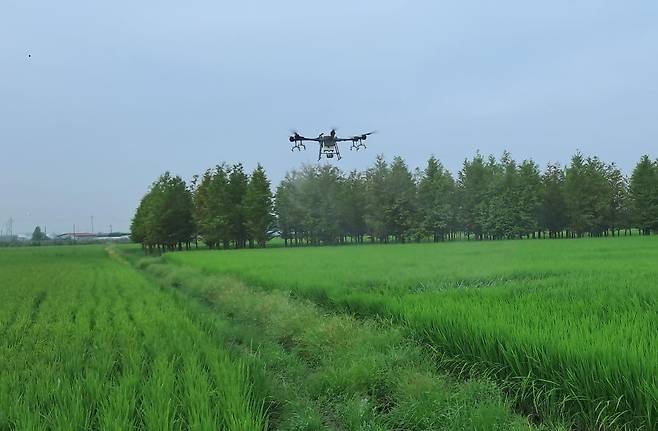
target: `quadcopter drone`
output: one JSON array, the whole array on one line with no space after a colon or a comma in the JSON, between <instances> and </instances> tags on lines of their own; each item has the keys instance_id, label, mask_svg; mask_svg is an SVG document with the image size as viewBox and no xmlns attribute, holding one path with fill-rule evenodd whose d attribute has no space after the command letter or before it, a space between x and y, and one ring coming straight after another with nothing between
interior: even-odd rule
<instances>
[{"instance_id":1,"label":"quadcopter drone","mask_svg":"<svg viewBox=\"0 0 658 431\"><path fill-rule=\"evenodd\" d=\"M306 149L304 141L314 141L319 143L318 162L324 154L329 159L334 157L335 155L339 161L341 157L338 145L339 142L352 142L350 150L359 150L361 147L366 148L365 141L369 135L375 133L374 131L346 138L337 138L335 129L332 129L329 135L325 136L323 132L316 138L309 138L299 135L295 130L294 134L289 137L289 141L294 144L290 151Z\"/></svg>"}]
</instances>

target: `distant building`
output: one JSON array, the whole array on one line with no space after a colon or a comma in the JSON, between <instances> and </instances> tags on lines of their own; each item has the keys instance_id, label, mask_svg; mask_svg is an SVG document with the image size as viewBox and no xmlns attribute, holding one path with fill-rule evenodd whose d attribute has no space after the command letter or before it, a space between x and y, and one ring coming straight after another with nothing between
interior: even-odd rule
<instances>
[{"instance_id":1,"label":"distant building","mask_svg":"<svg viewBox=\"0 0 658 431\"><path fill-rule=\"evenodd\" d=\"M70 232L57 235L54 239L61 240L92 241L130 241L130 237L128 233L114 232L109 234L107 233L99 233L77 232Z\"/></svg>"},{"instance_id":2,"label":"distant building","mask_svg":"<svg viewBox=\"0 0 658 431\"><path fill-rule=\"evenodd\" d=\"M93 233L77 232L73 232L75 233L65 233L57 235L56 239L65 240L90 239L94 239L98 236L97 235Z\"/></svg>"}]
</instances>

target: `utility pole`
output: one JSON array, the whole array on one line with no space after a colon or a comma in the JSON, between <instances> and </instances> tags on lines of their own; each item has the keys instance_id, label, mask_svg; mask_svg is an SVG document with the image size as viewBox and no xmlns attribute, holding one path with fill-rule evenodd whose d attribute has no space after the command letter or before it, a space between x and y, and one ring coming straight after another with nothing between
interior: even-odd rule
<instances>
[{"instance_id":1,"label":"utility pole","mask_svg":"<svg viewBox=\"0 0 658 431\"><path fill-rule=\"evenodd\" d=\"M92 214L90 218L91 220L91 233L94 233L94 217Z\"/></svg>"},{"instance_id":2,"label":"utility pole","mask_svg":"<svg viewBox=\"0 0 658 431\"><path fill-rule=\"evenodd\" d=\"M10 217L0 232L0 237L6 237L7 241L12 242L13 240L13 226L14 218Z\"/></svg>"},{"instance_id":3,"label":"utility pole","mask_svg":"<svg viewBox=\"0 0 658 431\"><path fill-rule=\"evenodd\" d=\"M112 234L112 224L110 224L109 227L109 233Z\"/></svg>"}]
</instances>

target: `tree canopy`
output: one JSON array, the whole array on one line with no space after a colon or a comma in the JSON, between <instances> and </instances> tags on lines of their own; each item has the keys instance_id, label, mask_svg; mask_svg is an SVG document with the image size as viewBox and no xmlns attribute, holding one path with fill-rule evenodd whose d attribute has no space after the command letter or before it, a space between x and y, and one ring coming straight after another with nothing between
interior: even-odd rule
<instances>
[{"instance_id":1,"label":"tree canopy","mask_svg":"<svg viewBox=\"0 0 658 431\"><path fill-rule=\"evenodd\" d=\"M515 161L507 151L498 158L491 156L485 157L478 152L470 159L466 159L455 176L435 156L430 157L424 169L412 171L400 156L389 161L380 155L368 170L345 173L333 165L308 165L288 172L273 192L264 168L260 164L249 176L241 164L229 165L221 164L193 178L189 187L182 179L167 172L155 181L139 204L131 226L132 238L146 247L165 250L186 247L193 241L202 241L210 248L263 247L274 234L280 236L286 245L363 242L366 238L372 242L443 241L461 237L477 239L549 238L616 235L636 228L646 235L658 231L658 163L643 155L629 178L613 163L607 164L596 157L575 153L566 167L551 162L542 172L533 160Z\"/></svg>"},{"instance_id":2,"label":"tree canopy","mask_svg":"<svg viewBox=\"0 0 658 431\"><path fill-rule=\"evenodd\" d=\"M189 187L182 179L167 172L154 182L139 204L132 222L131 231L132 239L150 249L167 250L189 248L192 241L196 242L200 239L212 248L233 246L239 248L254 244L263 247L270 237L274 224L272 197L269 181L262 166L258 166L251 176L247 176L242 165L238 164L231 167L222 164L208 170L200 177L194 177Z\"/></svg>"},{"instance_id":3,"label":"tree canopy","mask_svg":"<svg viewBox=\"0 0 658 431\"><path fill-rule=\"evenodd\" d=\"M32 242L39 242L44 241L49 239L47 235L41 230L40 226L36 226L34 230L31 238Z\"/></svg>"}]
</instances>

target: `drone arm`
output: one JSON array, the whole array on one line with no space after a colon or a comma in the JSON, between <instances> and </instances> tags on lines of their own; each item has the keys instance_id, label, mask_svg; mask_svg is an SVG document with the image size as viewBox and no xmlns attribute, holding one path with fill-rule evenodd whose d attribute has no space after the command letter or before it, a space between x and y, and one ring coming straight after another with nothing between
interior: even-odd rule
<instances>
[{"instance_id":1,"label":"drone arm","mask_svg":"<svg viewBox=\"0 0 658 431\"><path fill-rule=\"evenodd\" d=\"M358 140L360 140L358 141L366 140L368 136L374 133L375 132L370 132L359 135L355 135L348 138L337 138L336 140L337 142L344 141L350 141L354 142Z\"/></svg>"}]
</instances>

